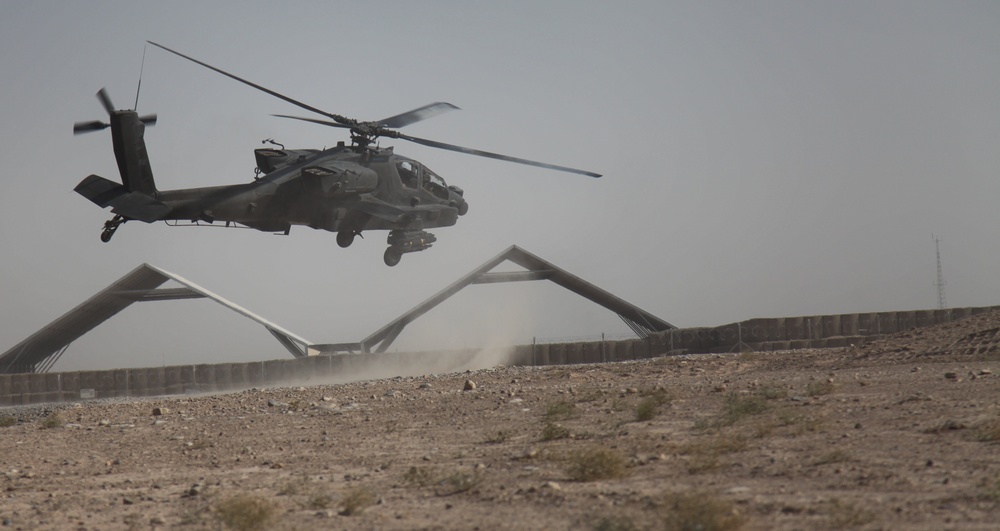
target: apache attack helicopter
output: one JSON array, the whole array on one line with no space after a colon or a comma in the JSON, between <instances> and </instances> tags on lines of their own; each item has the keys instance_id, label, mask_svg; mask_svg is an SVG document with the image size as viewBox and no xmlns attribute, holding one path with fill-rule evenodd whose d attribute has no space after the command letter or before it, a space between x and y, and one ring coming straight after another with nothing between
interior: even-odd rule
<instances>
[{"instance_id":1,"label":"apache attack helicopter","mask_svg":"<svg viewBox=\"0 0 1000 531\"><path fill-rule=\"evenodd\" d=\"M253 183L161 191L156 188L143 138L145 126L156 124L156 115L139 116L136 110L115 110L104 88L96 94L110 117L109 123L98 121L79 122L74 125L74 134L110 128L122 184L92 174L73 189L102 208L110 206L115 216L106 222L100 239L107 243L122 224L133 219L149 223L162 220L171 225L225 222L225 226L244 226L263 231L288 234L292 225L302 225L337 233L337 245L347 248L362 231L389 230L384 260L389 267L398 264L403 254L428 249L437 238L424 229L454 225L469 208L462 189L450 184L418 161L394 153L393 148L373 145L379 137L403 139L430 147L600 178L597 173L507 156L411 136L394 130L457 108L449 103L434 103L377 121L360 121L321 110L150 41L155 46L330 120L282 115L277 116L350 130L351 145L341 142L329 149L287 149L270 139L263 141L275 146L255 149L256 173Z\"/></svg>"}]
</instances>

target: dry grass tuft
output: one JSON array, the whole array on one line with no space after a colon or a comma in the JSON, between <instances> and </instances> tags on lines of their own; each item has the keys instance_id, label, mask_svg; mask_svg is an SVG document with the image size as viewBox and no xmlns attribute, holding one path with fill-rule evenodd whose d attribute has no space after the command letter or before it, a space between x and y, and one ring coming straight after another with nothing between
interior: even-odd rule
<instances>
[{"instance_id":1,"label":"dry grass tuft","mask_svg":"<svg viewBox=\"0 0 1000 531\"><path fill-rule=\"evenodd\" d=\"M60 415L56 412L52 412L41 421L41 427L45 429L49 429L60 428L64 426L65 422Z\"/></svg>"},{"instance_id":2,"label":"dry grass tuft","mask_svg":"<svg viewBox=\"0 0 1000 531\"><path fill-rule=\"evenodd\" d=\"M570 432L568 428L566 428L559 424L551 422L547 422L543 428L541 435L541 441L548 441L569 438L570 436Z\"/></svg>"},{"instance_id":3,"label":"dry grass tuft","mask_svg":"<svg viewBox=\"0 0 1000 531\"><path fill-rule=\"evenodd\" d=\"M977 441L984 442L991 442L1000 441L1000 419L993 419L979 423L975 427L975 437Z\"/></svg>"},{"instance_id":4,"label":"dry grass tuft","mask_svg":"<svg viewBox=\"0 0 1000 531\"><path fill-rule=\"evenodd\" d=\"M847 462L853 460L852 456L847 451L838 449L827 453L821 456L812 463L818 466Z\"/></svg>"},{"instance_id":5,"label":"dry grass tuft","mask_svg":"<svg viewBox=\"0 0 1000 531\"><path fill-rule=\"evenodd\" d=\"M827 381L812 381L807 384L806 390L806 394L811 397L827 395L832 393L835 389L835 385L831 382Z\"/></svg>"},{"instance_id":6,"label":"dry grass tuft","mask_svg":"<svg viewBox=\"0 0 1000 531\"><path fill-rule=\"evenodd\" d=\"M718 421L719 425L725 426L729 426L734 424L745 418L763 413L769 409L769 406L764 398L759 396L742 396L736 393L730 393L726 398L723 410Z\"/></svg>"},{"instance_id":7,"label":"dry grass tuft","mask_svg":"<svg viewBox=\"0 0 1000 531\"><path fill-rule=\"evenodd\" d=\"M572 452L566 459L565 470L571 480L585 482L606 479L614 479L626 476L626 461L618 452L608 449L596 447Z\"/></svg>"},{"instance_id":8,"label":"dry grass tuft","mask_svg":"<svg viewBox=\"0 0 1000 531\"><path fill-rule=\"evenodd\" d=\"M745 436L738 434L722 434L708 441L697 443L689 443L679 449L682 454L691 456L686 466L690 474L697 474L718 469L721 465L720 457L724 455L741 452L747 448L747 440Z\"/></svg>"},{"instance_id":9,"label":"dry grass tuft","mask_svg":"<svg viewBox=\"0 0 1000 531\"><path fill-rule=\"evenodd\" d=\"M592 525L592 529L595 531L637 531L639 528L628 517L620 516L606 516L597 518Z\"/></svg>"},{"instance_id":10,"label":"dry grass tuft","mask_svg":"<svg viewBox=\"0 0 1000 531\"><path fill-rule=\"evenodd\" d=\"M578 412L574 403L562 400L549 404L546 409L545 416L545 420L552 422L571 419L577 416Z\"/></svg>"},{"instance_id":11,"label":"dry grass tuft","mask_svg":"<svg viewBox=\"0 0 1000 531\"><path fill-rule=\"evenodd\" d=\"M830 504L828 517L829 527L836 529L856 529L870 523L875 520L875 515L869 511L861 509L850 503L843 503L838 500L833 500Z\"/></svg>"},{"instance_id":12,"label":"dry grass tuft","mask_svg":"<svg viewBox=\"0 0 1000 531\"><path fill-rule=\"evenodd\" d=\"M338 513L343 516L349 516L361 514L367 507L375 504L376 498L374 494L368 489L364 487L357 487L347 492L344 496L340 503L341 509Z\"/></svg>"},{"instance_id":13,"label":"dry grass tuft","mask_svg":"<svg viewBox=\"0 0 1000 531\"><path fill-rule=\"evenodd\" d=\"M218 518L227 528L244 531L254 531L268 528L275 511L275 507L265 499L248 495L241 495L221 501L214 509Z\"/></svg>"},{"instance_id":14,"label":"dry grass tuft","mask_svg":"<svg viewBox=\"0 0 1000 531\"><path fill-rule=\"evenodd\" d=\"M708 531L730 531L739 529L744 525L745 521L743 517L737 513L732 503L704 492L692 492L667 495L662 510L665 531L687 531L691 530Z\"/></svg>"}]
</instances>

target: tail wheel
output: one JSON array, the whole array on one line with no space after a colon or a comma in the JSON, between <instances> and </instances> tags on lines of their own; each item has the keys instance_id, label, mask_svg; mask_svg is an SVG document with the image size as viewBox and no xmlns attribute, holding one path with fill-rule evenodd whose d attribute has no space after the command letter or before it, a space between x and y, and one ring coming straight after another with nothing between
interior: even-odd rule
<instances>
[{"instance_id":1,"label":"tail wheel","mask_svg":"<svg viewBox=\"0 0 1000 531\"><path fill-rule=\"evenodd\" d=\"M392 267L396 266L400 261L403 253L399 249L390 246L386 250L384 254L384 261L387 266Z\"/></svg>"}]
</instances>

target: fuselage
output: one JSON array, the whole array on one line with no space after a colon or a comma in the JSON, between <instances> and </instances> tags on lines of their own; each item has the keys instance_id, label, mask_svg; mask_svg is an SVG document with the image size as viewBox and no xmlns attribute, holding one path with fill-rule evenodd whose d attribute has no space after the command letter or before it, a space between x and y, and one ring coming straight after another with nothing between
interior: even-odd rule
<instances>
[{"instance_id":1,"label":"fuselage","mask_svg":"<svg viewBox=\"0 0 1000 531\"><path fill-rule=\"evenodd\" d=\"M392 148L370 149L360 153L350 147L339 146L324 150L291 150L259 149L255 151L259 175L255 181L243 184L159 191L156 198L171 208L162 219L182 221L215 222L232 222L267 231L285 231L293 224L336 232L347 230L353 231L443 227L454 225L459 214L468 210L462 191L456 187L449 187L441 178L418 162L393 153Z\"/></svg>"}]
</instances>

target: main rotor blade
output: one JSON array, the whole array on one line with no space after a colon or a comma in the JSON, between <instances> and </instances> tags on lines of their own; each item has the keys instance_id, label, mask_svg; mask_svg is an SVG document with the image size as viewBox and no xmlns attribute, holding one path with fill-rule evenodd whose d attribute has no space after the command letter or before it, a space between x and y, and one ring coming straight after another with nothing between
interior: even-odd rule
<instances>
[{"instance_id":1,"label":"main rotor blade","mask_svg":"<svg viewBox=\"0 0 1000 531\"><path fill-rule=\"evenodd\" d=\"M350 129L352 126L342 124L325 120L321 120L312 118L300 117L288 115L274 114L271 116L280 117L303 121L334 127Z\"/></svg>"},{"instance_id":2,"label":"main rotor blade","mask_svg":"<svg viewBox=\"0 0 1000 531\"><path fill-rule=\"evenodd\" d=\"M578 174L596 178L600 177L603 175L592 172L561 166L508 156L470 148L440 142L411 136L394 132L390 135L384 135L411 141L423 145L473 155L516 163L560 171Z\"/></svg>"},{"instance_id":3,"label":"main rotor blade","mask_svg":"<svg viewBox=\"0 0 1000 531\"><path fill-rule=\"evenodd\" d=\"M456 106L446 102L436 102L412 110L404 113L377 121L382 127L395 128L400 128L438 115L453 110L461 110Z\"/></svg>"},{"instance_id":4,"label":"main rotor blade","mask_svg":"<svg viewBox=\"0 0 1000 531\"><path fill-rule=\"evenodd\" d=\"M102 105L105 109L109 115L113 114L115 110L113 105L104 87L98 91L97 96Z\"/></svg>"},{"instance_id":5,"label":"main rotor blade","mask_svg":"<svg viewBox=\"0 0 1000 531\"><path fill-rule=\"evenodd\" d=\"M200 65L273 96L304 109L330 118L342 125L349 126L357 122L356 121L339 115L328 113L322 110L296 100L237 76L198 60L151 41L146 42Z\"/></svg>"}]
</instances>

